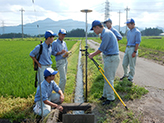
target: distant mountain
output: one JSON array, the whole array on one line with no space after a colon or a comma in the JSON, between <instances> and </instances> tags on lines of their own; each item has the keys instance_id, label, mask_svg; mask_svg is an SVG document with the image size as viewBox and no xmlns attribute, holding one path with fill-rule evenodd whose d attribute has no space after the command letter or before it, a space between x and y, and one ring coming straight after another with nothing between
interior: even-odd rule
<instances>
[{"instance_id":1,"label":"distant mountain","mask_svg":"<svg viewBox=\"0 0 164 123\"><path fill-rule=\"evenodd\" d=\"M76 21L71 19L55 21L50 19L51 18L48 18L44 20L40 20L33 23L30 23L23 25L23 30L24 34L28 34L34 36L32 35L44 34L46 30L51 30L55 33L58 33L58 30L62 28L66 29L67 31L71 31L73 29L77 29L77 28L86 30L86 25L85 25L86 23L82 21ZM20 25L17 26L6 26L2 28L1 26L0 29L0 34L2 34L4 30L4 33L22 33L22 26ZM120 32L121 30L124 34L126 30L126 26L122 27L120 27ZM91 24L88 24L88 34L89 32L90 27L91 29ZM118 30L119 28L118 24L117 26L112 26ZM160 27L157 27L163 30L164 32L164 28ZM145 29L139 28L140 32L141 31Z\"/></svg>"},{"instance_id":2,"label":"distant mountain","mask_svg":"<svg viewBox=\"0 0 164 123\"><path fill-rule=\"evenodd\" d=\"M25 24L23 27L23 30L24 34L34 35L43 34L44 34L46 30L51 30L55 33L58 33L58 30L62 28L66 29L67 31L71 31L72 29L76 29L78 28L86 30L84 29L86 29L86 25L85 24L87 23L80 21L75 21L71 19L65 20L54 21L49 18L48 18L44 20L40 20L36 22L32 23ZM22 26L20 25L16 26L6 26L2 29L2 27L0 27L0 34L2 34L3 33L2 31L4 28L4 33L15 33L22 33ZM91 27L91 24L88 24L88 31Z\"/></svg>"}]
</instances>

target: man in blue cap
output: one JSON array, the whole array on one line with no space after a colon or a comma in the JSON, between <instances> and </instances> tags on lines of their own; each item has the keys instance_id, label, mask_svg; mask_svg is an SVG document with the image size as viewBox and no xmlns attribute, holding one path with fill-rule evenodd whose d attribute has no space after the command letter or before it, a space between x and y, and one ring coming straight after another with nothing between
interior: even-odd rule
<instances>
[{"instance_id":1,"label":"man in blue cap","mask_svg":"<svg viewBox=\"0 0 164 123\"><path fill-rule=\"evenodd\" d=\"M99 22L101 21L96 20L92 22L92 26L91 30L95 30L94 31L97 35L101 33L102 41L100 45L100 46L97 51L94 52L89 54L89 58L91 59L96 55L101 54L99 53L103 52L104 68L104 73L106 77L109 81L114 88L114 86L113 81L114 83L115 74L119 64L120 59L119 57L119 53L118 42L115 35L109 30L103 27L103 25ZM112 89L109 84L108 84L105 79L102 97L99 100L105 101L103 103L103 105L111 104L109 103L115 100L115 98L114 91Z\"/></svg>"},{"instance_id":2,"label":"man in blue cap","mask_svg":"<svg viewBox=\"0 0 164 123\"><path fill-rule=\"evenodd\" d=\"M57 75L57 71L55 71L51 68L46 68L44 72L44 75L45 79L41 84L41 94L40 93L40 86L37 87L37 91L35 95L35 100L34 100L36 104L33 110L34 110L35 113L41 116L41 96L39 96L42 95L42 99L43 103L42 102L43 110L43 115L44 117L48 115L51 111L51 108L56 108L60 110L61 112L63 109L64 108L60 105L64 100L64 96L61 90L55 82L54 80L55 76L56 73ZM57 93L52 93L52 91L54 91Z\"/></svg>"},{"instance_id":3,"label":"man in blue cap","mask_svg":"<svg viewBox=\"0 0 164 123\"><path fill-rule=\"evenodd\" d=\"M55 40L52 44L52 55L56 56L55 57L56 62L56 66L58 70L60 75L60 79L59 86L63 92L64 93L66 81L67 67L68 62L67 60L68 54L68 50L66 44L66 43L67 42L63 41L66 35L66 30L64 29L60 29L58 33L58 37L59 36L57 40Z\"/></svg>"},{"instance_id":4,"label":"man in blue cap","mask_svg":"<svg viewBox=\"0 0 164 123\"><path fill-rule=\"evenodd\" d=\"M52 62L51 59L51 55L52 51L50 43L52 43L56 34L50 30L47 30L45 33L45 40L42 44L42 53L41 53L39 61L37 60L41 46L39 45L36 46L30 53L30 57L37 63L38 67L38 71L37 75L38 81L38 85L44 80L44 76L43 74L45 69L49 67L51 67ZM35 57L36 55L37 57L37 58Z\"/></svg>"},{"instance_id":5,"label":"man in blue cap","mask_svg":"<svg viewBox=\"0 0 164 123\"><path fill-rule=\"evenodd\" d=\"M111 30L115 35L117 39L117 41L121 40L122 38L121 34L114 28L112 26L112 20L110 18L108 19L102 23L106 24L107 28Z\"/></svg>"},{"instance_id":6,"label":"man in blue cap","mask_svg":"<svg viewBox=\"0 0 164 123\"><path fill-rule=\"evenodd\" d=\"M122 80L127 77L129 78L127 79L131 82L133 82L133 79L135 72L136 59L138 55L138 47L141 41L141 34L139 30L135 27L135 23L134 19L130 18L132 19L128 19L126 23L129 29L130 29L127 33L127 44L124 56L122 65L124 70L124 76L121 78L119 79ZM130 70L128 74L128 65L130 66Z\"/></svg>"}]
</instances>

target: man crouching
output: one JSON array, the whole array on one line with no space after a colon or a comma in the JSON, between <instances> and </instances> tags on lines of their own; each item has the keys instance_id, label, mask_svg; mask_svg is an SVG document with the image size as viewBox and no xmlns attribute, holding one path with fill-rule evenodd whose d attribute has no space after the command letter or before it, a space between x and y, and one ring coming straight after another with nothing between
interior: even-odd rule
<instances>
[{"instance_id":1,"label":"man crouching","mask_svg":"<svg viewBox=\"0 0 164 123\"><path fill-rule=\"evenodd\" d=\"M42 98L43 104L42 102L43 112L43 117L47 116L51 111L51 108L56 108L60 110L58 111L62 111L63 109L64 108L60 105L57 104L61 104L64 100L64 96L63 93L59 87L55 82L54 80L55 76L55 73L56 75L58 71L55 71L51 68L47 68L46 70L45 68L44 74L45 78L44 80L41 84L41 90ZM41 108L41 104L40 89L40 85L39 87L38 85L37 90L35 97L35 100L34 100L36 104L33 110L34 110L35 113L41 116L42 115ZM53 89L56 93L52 93Z\"/></svg>"}]
</instances>

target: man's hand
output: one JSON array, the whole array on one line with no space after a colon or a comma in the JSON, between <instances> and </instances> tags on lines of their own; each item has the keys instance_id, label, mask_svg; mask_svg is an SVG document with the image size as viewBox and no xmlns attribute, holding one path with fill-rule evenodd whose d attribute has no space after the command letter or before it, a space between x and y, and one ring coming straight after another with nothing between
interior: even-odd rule
<instances>
[{"instance_id":1,"label":"man's hand","mask_svg":"<svg viewBox=\"0 0 164 123\"><path fill-rule=\"evenodd\" d=\"M133 58L137 55L135 54L137 53L133 52L132 57Z\"/></svg>"},{"instance_id":2,"label":"man's hand","mask_svg":"<svg viewBox=\"0 0 164 123\"><path fill-rule=\"evenodd\" d=\"M38 67L42 68L41 67L41 65L38 61Z\"/></svg>"},{"instance_id":3,"label":"man's hand","mask_svg":"<svg viewBox=\"0 0 164 123\"><path fill-rule=\"evenodd\" d=\"M61 52L61 54L66 53L66 50L63 49Z\"/></svg>"},{"instance_id":4,"label":"man's hand","mask_svg":"<svg viewBox=\"0 0 164 123\"><path fill-rule=\"evenodd\" d=\"M64 99L64 95L61 95L60 98L61 103L63 103Z\"/></svg>"},{"instance_id":5,"label":"man's hand","mask_svg":"<svg viewBox=\"0 0 164 123\"><path fill-rule=\"evenodd\" d=\"M60 113L61 112L63 111L63 107L59 105L55 108L59 109Z\"/></svg>"},{"instance_id":6,"label":"man's hand","mask_svg":"<svg viewBox=\"0 0 164 123\"><path fill-rule=\"evenodd\" d=\"M87 56L91 59L94 57L93 53L91 53Z\"/></svg>"}]
</instances>

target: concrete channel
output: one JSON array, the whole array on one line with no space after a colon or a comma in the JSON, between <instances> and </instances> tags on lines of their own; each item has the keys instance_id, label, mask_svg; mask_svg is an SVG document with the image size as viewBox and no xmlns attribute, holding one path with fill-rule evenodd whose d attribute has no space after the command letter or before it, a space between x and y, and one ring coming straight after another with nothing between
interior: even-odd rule
<instances>
[{"instance_id":1,"label":"concrete channel","mask_svg":"<svg viewBox=\"0 0 164 123\"><path fill-rule=\"evenodd\" d=\"M61 114L56 108L54 112L56 112L50 116L47 123L59 123L55 121L60 121L60 123L95 123L95 119L94 114L92 114L91 108L91 104L87 103L84 103L84 99L83 84L83 67L81 61L82 54L80 50L81 48L81 43L80 45L79 54L77 70L76 82L75 95L74 99L74 103L68 103L62 104L63 108L63 112ZM70 111L72 111L72 114L68 114L66 113Z\"/></svg>"},{"instance_id":2,"label":"concrete channel","mask_svg":"<svg viewBox=\"0 0 164 123\"><path fill-rule=\"evenodd\" d=\"M81 43L80 45L79 54L78 63L77 70L76 83L75 94L74 103L84 103L83 88L83 75L82 68L81 59L82 55L80 54L82 54L80 50L81 48ZM84 114L84 111L74 111L73 114Z\"/></svg>"}]
</instances>

